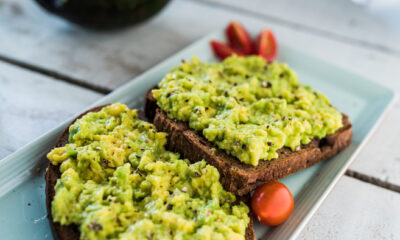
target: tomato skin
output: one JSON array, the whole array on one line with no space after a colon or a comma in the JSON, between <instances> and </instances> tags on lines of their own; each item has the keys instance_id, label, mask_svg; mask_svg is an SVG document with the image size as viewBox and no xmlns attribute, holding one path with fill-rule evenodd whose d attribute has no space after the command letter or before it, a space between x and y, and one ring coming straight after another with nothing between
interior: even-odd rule
<instances>
[{"instance_id":1,"label":"tomato skin","mask_svg":"<svg viewBox=\"0 0 400 240\"><path fill-rule=\"evenodd\" d=\"M237 52L229 46L226 44L218 41L212 40L210 43L212 49L216 57L217 57L221 60L222 60L235 54L240 56L241 54Z\"/></svg>"},{"instance_id":2,"label":"tomato skin","mask_svg":"<svg viewBox=\"0 0 400 240\"><path fill-rule=\"evenodd\" d=\"M240 53L244 55L248 55L252 53L253 49L252 42L250 35L246 29L239 23L235 21L233 21L229 23L229 24L226 28L225 32L228 40L229 46L233 48L235 51Z\"/></svg>"},{"instance_id":3,"label":"tomato skin","mask_svg":"<svg viewBox=\"0 0 400 240\"><path fill-rule=\"evenodd\" d=\"M255 46L256 54L262 57L266 60L269 61L273 61L277 56L278 51L278 47L277 42L274 35L271 30L267 29L263 29L265 30L261 31L256 40Z\"/></svg>"},{"instance_id":4,"label":"tomato skin","mask_svg":"<svg viewBox=\"0 0 400 240\"><path fill-rule=\"evenodd\" d=\"M251 199L251 204L252 212L256 217L262 224L270 226L274 226L278 225L282 223L289 217L292 212L294 204L293 197L288 188L283 184L279 182L268 182L257 188Z\"/></svg>"}]
</instances>

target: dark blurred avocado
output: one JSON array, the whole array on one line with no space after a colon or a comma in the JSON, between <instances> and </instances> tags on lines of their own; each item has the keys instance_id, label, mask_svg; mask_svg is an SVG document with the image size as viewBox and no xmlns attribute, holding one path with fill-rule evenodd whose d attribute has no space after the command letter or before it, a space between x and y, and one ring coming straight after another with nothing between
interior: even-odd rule
<instances>
[{"instance_id":1,"label":"dark blurred avocado","mask_svg":"<svg viewBox=\"0 0 400 240\"><path fill-rule=\"evenodd\" d=\"M154 15L162 9L170 0L36 0L40 5L50 12L82 26L91 28L102 29L118 28L140 22Z\"/></svg>"}]
</instances>

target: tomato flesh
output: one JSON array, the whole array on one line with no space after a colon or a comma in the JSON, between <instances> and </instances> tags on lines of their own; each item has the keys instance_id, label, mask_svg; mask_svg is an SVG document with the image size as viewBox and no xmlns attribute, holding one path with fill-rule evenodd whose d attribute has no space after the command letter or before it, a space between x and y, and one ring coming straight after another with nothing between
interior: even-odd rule
<instances>
[{"instance_id":1,"label":"tomato flesh","mask_svg":"<svg viewBox=\"0 0 400 240\"><path fill-rule=\"evenodd\" d=\"M250 36L246 29L239 23L234 21L231 21L225 30L229 45L230 46L236 51L244 55L248 55L252 53L252 41Z\"/></svg>"},{"instance_id":2,"label":"tomato flesh","mask_svg":"<svg viewBox=\"0 0 400 240\"><path fill-rule=\"evenodd\" d=\"M242 55L231 48L231 47L224 43L218 41L212 40L210 43L212 49L215 55L216 56L221 60L223 60L228 57L235 54L238 55Z\"/></svg>"},{"instance_id":3,"label":"tomato flesh","mask_svg":"<svg viewBox=\"0 0 400 240\"><path fill-rule=\"evenodd\" d=\"M279 182L268 182L258 188L253 195L251 200L251 204L252 212L256 217L262 224L270 226L274 226L278 225L282 223L289 217L293 210L294 202L292 195L287 187L283 184Z\"/></svg>"},{"instance_id":4,"label":"tomato flesh","mask_svg":"<svg viewBox=\"0 0 400 240\"><path fill-rule=\"evenodd\" d=\"M276 41L275 37L272 32L268 29L264 29L258 36L255 44L256 54L262 57L268 61L272 61L276 58L278 50L277 42Z\"/></svg>"}]
</instances>

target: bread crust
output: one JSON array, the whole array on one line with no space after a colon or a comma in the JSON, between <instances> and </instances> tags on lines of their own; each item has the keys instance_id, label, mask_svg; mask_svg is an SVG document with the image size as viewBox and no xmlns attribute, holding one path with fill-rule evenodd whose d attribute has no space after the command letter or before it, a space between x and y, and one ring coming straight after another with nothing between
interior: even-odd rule
<instances>
[{"instance_id":1,"label":"bread crust","mask_svg":"<svg viewBox=\"0 0 400 240\"><path fill-rule=\"evenodd\" d=\"M278 150L279 157L269 161L260 161L258 166L254 166L240 162L237 158L226 153L204 138L201 133L190 129L186 123L171 119L157 106L156 101L151 92L152 88L147 92L145 102L145 114L154 124L158 130L168 133L168 146L170 150L180 153L186 158L193 162L199 161L203 159L208 163L214 166L219 170L221 177L221 182L225 189L239 196L246 195L263 183L280 179L312 166L317 163L326 160L340 152L351 144L352 134L352 126L347 115L343 114L343 127L333 134L327 136L323 139L314 139L309 144L301 146L300 150L293 151L285 147Z\"/></svg>"},{"instance_id":2,"label":"bread crust","mask_svg":"<svg viewBox=\"0 0 400 240\"><path fill-rule=\"evenodd\" d=\"M55 187L57 179L61 177L59 166L54 165L49 162L48 167L45 176L46 187L45 188L46 202L47 214L51 227L53 235L55 239L64 240L79 240L80 234L78 226L73 224L64 226L58 223L53 221L53 218L51 208L51 204L54 198L55 194ZM69 131L69 127L78 119L82 117L86 114L90 112L96 112L100 111L104 107L109 104L98 106L88 110L77 117L65 128L56 142L54 147L62 147L68 143ZM247 240L251 240L255 239L255 234L253 226L253 220L250 212L249 214L250 218L249 224L246 230L245 239ZM246 202L244 203L249 203L249 196L239 197L238 200ZM139 118L143 120L147 120L146 116L140 110L139 114Z\"/></svg>"}]
</instances>

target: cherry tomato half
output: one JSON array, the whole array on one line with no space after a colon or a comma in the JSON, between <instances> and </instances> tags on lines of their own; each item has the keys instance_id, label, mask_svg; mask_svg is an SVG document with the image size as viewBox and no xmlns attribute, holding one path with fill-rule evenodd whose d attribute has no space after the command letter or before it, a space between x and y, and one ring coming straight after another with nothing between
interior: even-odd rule
<instances>
[{"instance_id":1,"label":"cherry tomato half","mask_svg":"<svg viewBox=\"0 0 400 240\"><path fill-rule=\"evenodd\" d=\"M283 184L279 182L268 182L257 188L251 200L251 207L253 213L261 223L270 226L275 226L280 224L288 218L292 212L294 204L294 201L291 193L287 187Z\"/></svg>"},{"instance_id":2,"label":"cherry tomato half","mask_svg":"<svg viewBox=\"0 0 400 240\"><path fill-rule=\"evenodd\" d=\"M253 49L252 48L252 41L250 36L246 29L239 23L235 21L231 21L233 22L230 22L225 31L228 41L230 47L231 47L236 51L244 55L248 55L252 53Z\"/></svg>"},{"instance_id":3,"label":"cherry tomato half","mask_svg":"<svg viewBox=\"0 0 400 240\"><path fill-rule=\"evenodd\" d=\"M237 52L229 46L226 44L218 41L212 40L210 43L212 49L216 57L217 57L221 60L222 60L235 54L238 55L243 55L238 52Z\"/></svg>"},{"instance_id":4,"label":"cherry tomato half","mask_svg":"<svg viewBox=\"0 0 400 240\"><path fill-rule=\"evenodd\" d=\"M276 58L278 51L278 47L277 42L273 33L268 29L263 29L265 30L261 31L256 40L255 46L256 54L262 57L266 60L268 61L272 61Z\"/></svg>"}]
</instances>

